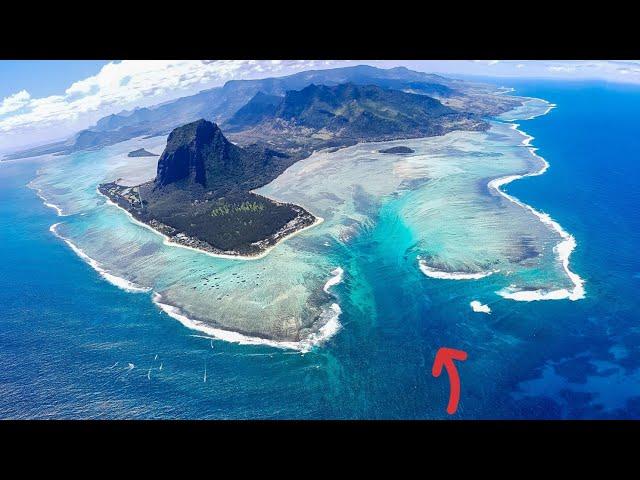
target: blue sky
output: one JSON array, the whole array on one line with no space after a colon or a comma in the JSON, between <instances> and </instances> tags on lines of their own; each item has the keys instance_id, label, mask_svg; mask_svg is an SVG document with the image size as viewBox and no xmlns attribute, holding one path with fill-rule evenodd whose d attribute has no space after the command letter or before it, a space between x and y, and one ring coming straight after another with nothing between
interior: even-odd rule
<instances>
[{"instance_id":1,"label":"blue sky","mask_svg":"<svg viewBox=\"0 0 640 480\"><path fill-rule=\"evenodd\" d=\"M415 70L450 75L477 75L488 77L552 78L570 80L595 79L617 82L640 83L640 61L513 61L486 60L424 61L234 61L0 61L0 153L66 138L93 124L101 117L127 109L153 105L221 85L231 79L243 79L285 75L304 70L354 65L364 63L385 68L402 65Z\"/></svg>"},{"instance_id":2,"label":"blue sky","mask_svg":"<svg viewBox=\"0 0 640 480\"><path fill-rule=\"evenodd\" d=\"M63 92L76 80L98 74L101 68L109 62L104 60L96 61L57 61L53 60L37 61L0 61L0 98L5 98L25 88L33 97L43 97Z\"/></svg>"}]
</instances>

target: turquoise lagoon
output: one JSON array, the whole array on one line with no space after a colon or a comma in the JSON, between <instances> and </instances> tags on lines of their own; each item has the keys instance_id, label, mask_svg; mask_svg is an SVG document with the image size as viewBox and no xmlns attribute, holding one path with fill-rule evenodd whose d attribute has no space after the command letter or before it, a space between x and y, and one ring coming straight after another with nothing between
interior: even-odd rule
<instances>
[{"instance_id":1,"label":"turquoise lagoon","mask_svg":"<svg viewBox=\"0 0 640 480\"><path fill-rule=\"evenodd\" d=\"M325 221L285 241L259 260L222 259L166 244L161 236L137 224L95 192L97 183L121 178L133 184L153 177L157 158L127 159L126 152L143 146L159 154L165 138L139 140L73 156L0 163L0 237L4 254L0 267L0 418L638 418L640 418L640 342L638 282L640 278L637 171L639 88L592 83L571 84L531 81L513 83L517 94L546 99L557 108L537 99L496 121L487 133L456 133L437 138L355 146L335 152L318 152L260 190L263 194L304 205ZM451 417L444 412L449 393L448 380L430 376L435 352L443 346L465 350L469 358L458 365L463 387L458 411ZM379 154L388 145L408 145L416 151L409 155Z\"/></svg>"},{"instance_id":2,"label":"turquoise lagoon","mask_svg":"<svg viewBox=\"0 0 640 480\"><path fill-rule=\"evenodd\" d=\"M581 298L582 280L568 269L567 259L572 247L562 245L573 240L561 227L498 189L500 185L523 176L542 173L547 165L529 146L530 137L519 131L514 123L495 121L488 132L456 132L440 137L359 145L331 152L321 151L299 162L257 193L282 201L302 205L324 221L283 242L262 258L248 260L217 257L170 244L160 235L136 221L96 192L97 183L116 180L132 185L154 178L156 158L128 158L125 153L137 147L160 151L166 138L137 139L95 152L77 154L48 162L30 185L61 217L50 230L109 282L131 293L146 293L166 313L186 326L214 338L247 344L260 344L307 351L339 332L340 300L333 291L342 280L357 274L359 252L357 239L369 230L388 229L384 255L398 258L433 279L471 281L487 277L498 293L513 300L533 300L549 298ZM508 115L508 119L531 118L549 111L549 103L534 98ZM385 154L378 151L397 145L409 146L414 154Z\"/></svg>"}]
</instances>

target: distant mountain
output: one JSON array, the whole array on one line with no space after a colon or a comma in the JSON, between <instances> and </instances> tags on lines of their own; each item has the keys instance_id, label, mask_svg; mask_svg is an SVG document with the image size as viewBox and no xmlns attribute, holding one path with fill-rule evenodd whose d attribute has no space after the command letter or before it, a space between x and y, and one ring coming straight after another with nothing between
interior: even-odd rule
<instances>
[{"instance_id":1,"label":"distant mountain","mask_svg":"<svg viewBox=\"0 0 640 480\"><path fill-rule=\"evenodd\" d=\"M249 103L222 126L231 140L240 145L258 144L287 154L296 160L303 158L320 149L341 147L367 141L380 141L441 135L454 130L486 130L490 125L478 115L460 112L429 96L409 93L370 85L357 85L348 83L331 86L312 84L299 91L288 91L278 104L264 108L262 101Z\"/></svg>"},{"instance_id":2,"label":"distant mountain","mask_svg":"<svg viewBox=\"0 0 640 480\"><path fill-rule=\"evenodd\" d=\"M262 96L253 99L228 121L228 125L233 125L235 129L243 129L255 127L271 130L277 120L287 122L293 127L303 127L332 133L336 136L348 138L377 140L385 138L403 136L425 136L443 133L451 122L464 119L474 119L473 115L460 113L443 105L440 101L425 95L412 94L371 85L363 86L349 83L332 86L311 84L299 91L288 91L276 106L272 103L279 97L269 97L268 109L264 107L265 103Z\"/></svg>"},{"instance_id":3,"label":"distant mountain","mask_svg":"<svg viewBox=\"0 0 640 480\"><path fill-rule=\"evenodd\" d=\"M281 104L283 97L275 95L269 95L260 91L246 104L238 110L226 124L232 128L241 128L247 125L254 125L267 118L273 117L276 113L277 108Z\"/></svg>"},{"instance_id":4,"label":"distant mountain","mask_svg":"<svg viewBox=\"0 0 640 480\"><path fill-rule=\"evenodd\" d=\"M331 85L312 83L298 90L286 90L283 95L254 90L246 101L224 124L231 136L229 141L215 123L202 119L174 128L168 136L166 147L158 161L156 179L134 187L122 186L115 182L99 185L100 191L137 218L181 244L216 253L256 255L286 236L315 222L315 218L300 206L275 202L251 191L272 181L290 165L320 149L341 147L363 141L373 141L441 135L454 130L486 130L489 125L479 114L455 109L430 96L373 85L344 82ZM122 124L121 119L111 116L98 123L97 128L119 127L115 130L81 132L75 140L85 145L95 145L100 135L113 139L139 127ZM235 83L236 87L228 87L235 95L226 97L226 104L243 96L259 85L273 90L282 86L283 79ZM395 68L397 74L408 76L411 82L423 74ZM296 76L295 82L307 82L319 72L305 72L306 77ZM146 121L151 111L133 111L126 116L138 115ZM359 73L372 71L368 68L351 70ZM394 71L384 71L386 80Z\"/></svg>"},{"instance_id":5,"label":"distant mountain","mask_svg":"<svg viewBox=\"0 0 640 480\"><path fill-rule=\"evenodd\" d=\"M139 136L165 135L178 126L204 118L221 124L227 121L260 92L267 96L284 96L287 91L303 89L311 84L333 86L344 83L352 83L358 85L373 85L408 92L428 95L461 112L483 115L495 115L511 109L520 103L512 97L495 94L497 89L492 86L451 79L438 75L416 72L403 67L384 69L363 65L350 67L300 72L289 76L254 80L232 80L222 86L152 107L142 108L105 117L70 141L12 154L5 158L20 158L40 152L51 153L65 153L108 145Z\"/></svg>"}]
</instances>

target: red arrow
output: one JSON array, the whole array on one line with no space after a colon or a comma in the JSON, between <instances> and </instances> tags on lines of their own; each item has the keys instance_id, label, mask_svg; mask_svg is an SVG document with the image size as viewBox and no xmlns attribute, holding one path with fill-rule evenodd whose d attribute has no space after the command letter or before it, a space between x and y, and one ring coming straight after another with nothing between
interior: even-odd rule
<instances>
[{"instance_id":1,"label":"red arrow","mask_svg":"<svg viewBox=\"0 0 640 480\"><path fill-rule=\"evenodd\" d=\"M443 365L446 369L450 380L450 397L446 412L451 415L456 412L460 396L460 380L457 369L453 360L463 361L467 359L467 353L463 351L449 348L442 347L437 351L432 370L433 377L439 377L442 372Z\"/></svg>"}]
</instances>

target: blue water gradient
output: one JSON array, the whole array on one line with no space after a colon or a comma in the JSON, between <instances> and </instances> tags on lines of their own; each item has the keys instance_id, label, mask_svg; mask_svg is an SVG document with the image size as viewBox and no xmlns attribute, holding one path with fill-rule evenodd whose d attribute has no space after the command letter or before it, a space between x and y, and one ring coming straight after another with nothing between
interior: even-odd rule
<instances>
[{"instance_id":1,"label":"blue water gradient","mask_svg":"<svg viewBox=\"0 0 640 480\"><path fill-rule=\"evenodd\" d=\"M640 190L637 186L640 156L640 88L596 83L503 82L521 95L543 98L559 106L547 115L519 123L552 166L544 175L522 179L502 189L551 216L577 239L577 247L571 257L571 269L585 279L586 299L518 303L498 296L490 281L445 281L426 277L401 253L414 242L390 205L382 210L376 224L345 246L345 281L334 288L340 300L342 330L324 345L308 353L212 341L185 327L159 310L145 294L129 294L108 283L48 230L59 218L27 186L41 165L35 160L0 164L0 240L3 252L0 267L0 418L596 418L640 418L640 323L639 306ZM458 412L452 417L444 413L450 388L445 377L433 378L430 372L436 350L443 346L466 350L469 360L458 365L463 389ZM491 305L492 315L474 313L468 306L472 298Z\"/></svg>"}]
</instances>

